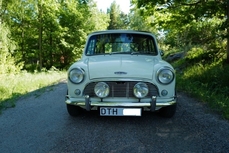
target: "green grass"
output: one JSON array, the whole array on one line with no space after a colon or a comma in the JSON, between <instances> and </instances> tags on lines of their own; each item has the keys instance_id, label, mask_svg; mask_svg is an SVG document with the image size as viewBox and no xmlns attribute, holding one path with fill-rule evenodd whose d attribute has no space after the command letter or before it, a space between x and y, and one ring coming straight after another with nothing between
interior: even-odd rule
<instances>
[{"instance_id":1,"label":"green grass","mask_svg":"<svg viewBox=\"0 0 229 153\"><path fill-rule=\"evenodd\" d=\"M30 73L24 72L17 74L8 74L0 75L0 110L5 109L8 107L14 107L15 105L15 100L19 97L23 95L27 94L31 92L48 86L53 85L62 79L64 79L67 77L66 72L52 71L47 71L49 72L34 73Z\"/></svg>"},{"instance_id":2,"label":"green grass","mask_svg":"<svg viewBox=\"0 0 229 153\"><path fill-rule=\"evenodd\" d=\"M174 67L177 68L177 85L178 91L183 91L205 103L206 103L214 110L221 114L224 118L229 119L229 95L228 97L229 89L229 65L225 64L223 60L221 60L210 62L203 61L204 58L202 58L202 61L191 61L187 58L180 60L173 63Z\"/></svg>"}]
</instances>

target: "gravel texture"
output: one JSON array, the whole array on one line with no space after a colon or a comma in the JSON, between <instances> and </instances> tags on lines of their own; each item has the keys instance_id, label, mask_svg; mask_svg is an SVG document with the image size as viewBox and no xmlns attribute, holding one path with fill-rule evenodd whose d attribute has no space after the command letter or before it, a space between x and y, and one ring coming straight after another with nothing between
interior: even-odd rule
<instances>
[{"instance_id":1,"label":"gravel texture","mask_svg":"<svg viewBox=\"0 0 229 153\"><path fill-rule=\"evenodd\" d=\"M155 113L144 112L142 117L100 117L97 112L85 112L78 117L73 118L68 115L64 101L67 88L64 80L57 85L47 88L45 92L41 93L33 92L28 96L20 98L16 103L16 107L5 110L0 116L0 153L57 153L61 152L65 153L98 153L102 152L109 153L150 153L154 152L167 153L198 153L202 152L207 153L223 153L229 152L229 122L223 119L218 115L214 113L205 105L187 96L183 93L178 93L178 103L177 112L174 117L169 119L160 117Z\"/></svg>"}]
</instances>

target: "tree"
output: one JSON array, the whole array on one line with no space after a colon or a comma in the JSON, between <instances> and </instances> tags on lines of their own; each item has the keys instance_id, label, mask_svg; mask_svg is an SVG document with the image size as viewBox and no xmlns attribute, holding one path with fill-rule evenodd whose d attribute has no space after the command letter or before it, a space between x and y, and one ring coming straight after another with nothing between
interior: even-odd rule
<instances>
[{"instance_id":1,"label":"tree","mask_svg":"<svg viewBox=\"0 0 229 153\"><path fill-rule=\"evenodd\" d=\"M70 1L66 2L62 2L59 16L59 23L61 27L62 35L60 41L59 47L64 58L65 58L64 62L67 64L71 63L75 61L81 57L82 53L82 52L87 34L93 29L90 28L92 27L87 25L88 21L88 17L90 16L90 12L88 7L87 4L80 4L76 1Z\"/></svg>"},{"instance_id":2,"label":"tree","mask_svg":"<svg viewBox=\"0 0 229 153\"><path fill-rule=\"evenodd\" d=\"M71 46L80 41L64 42L65 38L63 38L67 35L76 37L77 39L81 37L76 34L74 36L74 32L70 33L66 33L66 28L73 29L77 29L70 26L83 26L78 24L72 24L71 18L78 20L82 20L76 16L74 17L74 15L70 18L61 19L61 15L64 13L69 13L74 12L80 14L78 10L84 13L84 10L78 8L82 6L86 8L86 6L83 2L82 4L77 1L73 2L68 1L62 3L57 1L51 0L41 0L37 1L33 0L29 0L23 1L17 0L7 7L7 12L4 17L5 21L11 28L11 32L15 34L11 37L18 43L17 53L21 54L22 58L25 63L25 69L33 71L35 69L41 70L43 68L49 69L53 66L60 68L68 65L71 63L75 56L71 55L72 53L73 47L67 53L65 49ZM70 24L62 25L64 19L65 20L70 23ZM81 48L83 44L75 45L76 48ZM72 9L70 12L68 8L72 4ZM68 56L72 57L72 59L68 60ZM62 57L66 57L64 61ZM70 43L70 45L65 44ZM66 40L70 41L70 39Z\"/></svg>"},{"instance_id":3,"label":"tree","mask_svg":"<svg viewBox=\"0 0 229 153\"><path fill-rule=\"evenodd\" d=\"M188 1L184 0L170 0L166 1L162 0L132 0L132 3L136 5L141 11L144 16L156 16L160 14L167 17L162 19L157 18L156 21L157 24L170 32L173 30L173 34L177 30L177 34L190 36L190 32L192 32L194 24L197 29L201 27L203 29L208 28L206 29L210 30L214 29L214 31L204 31L208 33L212 32L211 36L207 38L217 39L222 41L223 38L228 37L229 32L227 23L229 15L228 11L229 1L217 0L213 1L213 0L206 1L198 0L199 1L193 0ZM229 64L229 47L227 47L227 61ZM215 24L215 28L209 28L213 22ZM193 41L197 35L202 33L199 33L191 36L194 38L192 39ZM227 33L223 32L227 29ZM210 23L205 25L205 22ZM199 27L195 25L201 26ZM205 37L203 36L201 39ZM228 38L227 42L229 41Z\"/></svg>"},{"instance_id":4,"label":"tree","mask_svg":"<svg viewBox=\"0 0 229 153\"><path fill-rule=\"evenodd\" d=\"M227 24L225 26L227 30L227 63L229 63L229 0L227 0L226 11L226 15L227 19L225 23Z\"/></svg>"},{"instance_id":5,"label":"tree","mask_svg":"<svg viewBox=\"0 0 229 153\"><path fill-rule=\"evenodd\" d=\"M158 29L157 28L156 26L152 26L150 20L151 22L151 17L145 17L141 16L141 13L139 9L137 8L133 8L131 11L130 15L129 13L129 18L130 22L129 25L130 29L141 31L146 31L151 32L155 34L156 34Z\"/></svg>"},{"instance_id":6,"label":"tree","mask_svg":"<svg viewBox=\"0 0 229 153\"><path fill-rule=\"evenodd\" d=\"M1 39L9 38L4 41L13 46L6 45L5 50L11 55L7 57L15 58L15 65L20 62L24 62L24 69L31 71L45 69L49 69L53 66L60 68L66 68L81 57L86 38L89 33L96 30L105 30L108 25L109 18L107 14L98 11L93 0L58 0L60 1L52 0L11 0L5 1L0 0L0 26L4 25L3 29L1 26L1 34L5 37Z\"/></svg>"},{"instance_id":7,"label":"tree","mask_svg":"<svg viewBox=\"0 0 229 153\"><path fill-rule=\"evenodd\" d=\"M110 20L108 28L109 30L114 29L128 29L129 21L128 15L127 15L122 12L121 11L119 7L119 5L117 5L115 1L112 4L111 2L110 10L109 8L107 13L110 15Z\"/></svg>"},{"instance_id":8,"label":"tree","mask_svg":"<svg viewBox=\"0 0 229 153\"><path fill-rule=\"evenodd\" d=\"M8 3L4 3L2 2L4 1L0 0L0 32L1 30L0 35L0 74L11 73L16 73L20 71L22 69L23 63L17 62L17 59L12 56L17 46L16 42L11 39L11 34L8 26L5 24L4 19L4 13L6 12L7 8L7 4L11 2L9 0Z\"/></svg>"},{"instance_id":9,"label":"tree","mask_svg":"<svg viewBox=\"0 0 229 153\"><path fill-rule=\"evenodd\" d=\"M42 39L43 33L42 35L43 31L43 0L38 0L38 15L39 29L38 27L39 31L39 35L38 33L39 39L39 43L38 41L39 47L39 69L41 72L41 70L43 66L43 59L42 54L43 50L42 47Z\"/></svg>"},{"instance_id":10,"label":"tree","mask_svg":"<svg viewBox=\"0 0 229 153\"><path fill-rule=\"evenodd\" d=\"M98 9L96 3L92 0L88 2L88 5L90 10L90 14L91 14L89 18L88 17L87 26L88 27L94 31L102 30L106 30L109 25L110 19L109 20L109 16L108 14L103 12L99 10Z\"/></svg>"}]
</instances>

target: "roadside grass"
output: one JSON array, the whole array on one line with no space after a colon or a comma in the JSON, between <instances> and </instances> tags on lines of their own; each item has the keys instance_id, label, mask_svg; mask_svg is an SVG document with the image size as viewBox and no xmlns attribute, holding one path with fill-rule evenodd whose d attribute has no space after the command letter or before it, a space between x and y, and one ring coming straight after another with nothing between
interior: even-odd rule
<instances>
[{"instance_id":1,"label":"roadside grass","mask_svg":"<svg viewBox=\"0 0 229 153\"><path fill-rule=\"evenodd\" d=\"M177 87L178 91L183 91L205 103L206 103L215 111L221 114L225 119L229 119L229 95L228 97L229 91L229 65L225 64L223 60L220 60L209 63L199 62L194 61L194 62L187 61L187 58L176 61L173 65L177 71Z\"/></svg>"},{"instance_id":2,"label":"roadside grass","mask_svg":"<svg viewBox=\"0 0 229 153\"><path fill-rule=\"evenodd\" d=\"M21 96L27 94L31 92L48 86L53 85L59 81L66 78L67 77L66 72L56 71L46 71L48 72L32 73L22 72L18 74L8 74L0 75L0 111L7 108L16 106L15 105L15 100Z\"/></svg>"}]
</instances>

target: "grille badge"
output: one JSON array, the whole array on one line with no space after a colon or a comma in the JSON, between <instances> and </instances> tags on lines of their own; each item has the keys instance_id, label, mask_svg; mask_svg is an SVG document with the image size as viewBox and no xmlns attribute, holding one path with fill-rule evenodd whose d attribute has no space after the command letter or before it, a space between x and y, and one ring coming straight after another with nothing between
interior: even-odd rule
<instances>
[{"instance_id":1,"label":"grille badge","mask_svg":"<svg viewBox=\"0 0 229 153\"><path fill-rule=\"evenodd\" d=\"M127 73L128 72L116 71L118 72L114 72L114 74L119 75L126 75Z\"/></svg>"}]
</instances>

